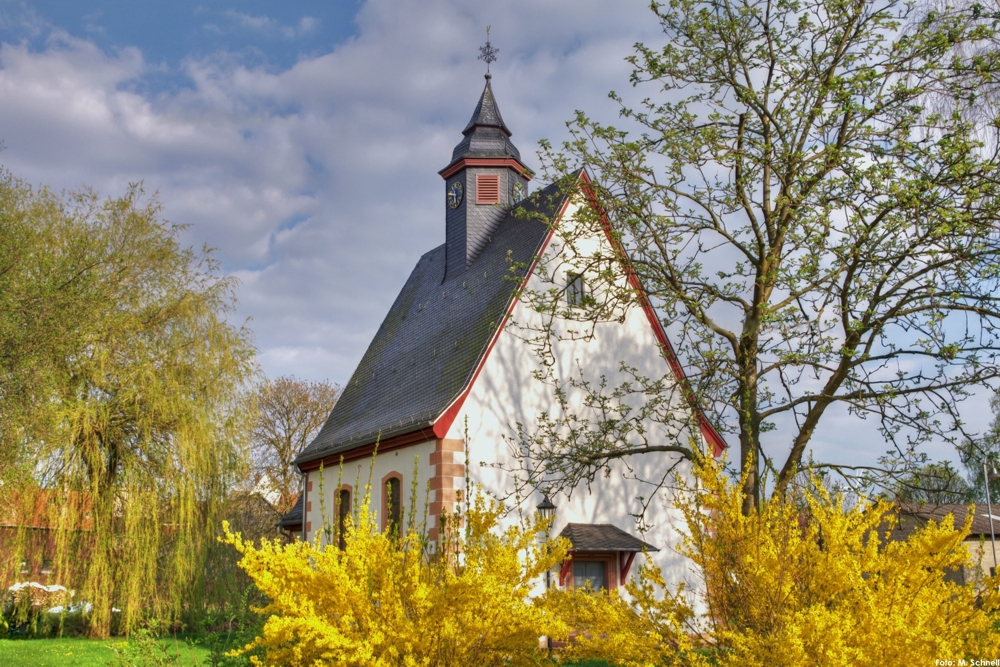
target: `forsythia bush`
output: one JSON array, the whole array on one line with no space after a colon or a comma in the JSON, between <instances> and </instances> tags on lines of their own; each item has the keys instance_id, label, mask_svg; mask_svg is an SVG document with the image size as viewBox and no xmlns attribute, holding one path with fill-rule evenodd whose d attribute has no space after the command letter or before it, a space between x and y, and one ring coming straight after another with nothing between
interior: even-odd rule
<instances>
[{"instance_id":1,"label":"forsythia bush","mask_svg":"<svg viewBox=\"0 0 1000 667\"><path fill-rule=\"evenodd\" d=\"M226 540L243 554L241 565L273 602L261 611L269 615L262 634L244 652L263 647L268 665L434 666L531 665L597 657L622 666L876 666L1000 659L997 580L980 580L964 586L945 580L946 572L964 566L979 571L963 542L970 524L956 530L951 519L919 529L905 542L887 540L894 518L890 504L861 502L850 507L817 484L790 498L771 498L753 515L743 516L740 490L711 460L695 470L691 484L680 478L677 504L687 524L681 549L702 579L697 590L669 589L657 567L645 564L626 586L627 594L554 591L533 600L527 594L546 570L564 562L569 545L562 541L540 545L535 536L546 526L538 519L499 532L502 507L478 496L464 515L454 516L435 554L412 522L400 538L380 532L366 497L346 531L346 549L312 543L263 542L258 548L226 530ZM551 657L538 649L540 634L571 641Z\"/></svg>"},{"instance_id":2,"label":"forsythia bush","mask_svg":"<svg viewBox=\"0 0 1000 667\"><path fill-rule=\"evenodd\" d=\"M552 594L547 603L571 616L579 634L565 654L580 657L602 657L617 665L818 666L936 664L936 660L1000 659L997 578L963 586L945 580L946 571L964 566L979 571L964 543L970 524L956 530L950 518L917 531L905 542L886 540L886 534L895 521L890 504L861 502L850 508L816 484L792 499L773 498L761 505L759 513L744 517L739 487L724 476L712 461L695 470L695 485L684 484L677 503L688 524L681 552L691 559L702 579L702 615L693 612L694 597L683 589L669 593L657 568L644 565L626 588L631 600L615 595Z\"/></svg>"},{"instance_id":3,"label":"forsythia bush","mask_svg":"<svg viewBox=\"0 0 1000 667\"><path fill-rule=\"evenodd\" d=\"M550 610L529 600L527 595L545 571L565 559L568 545L563 540L549 545L539 543L536 536L546 525L537 517L520 526L497 530L503 507L477 494L467 512L448 521L453 526L434 553L430 551L419 527L411 523L400 537L380 532L367 496L345 529L346 549L314 542L281 543L264 540L258 548L225 528L225 540L243 554L241 565L272 602L260 612L269 614L262 634L242 652L264 646L267 665L431 666L534 665L540 661L539 636L559 625Z\"/></svg>"}]
</instances>

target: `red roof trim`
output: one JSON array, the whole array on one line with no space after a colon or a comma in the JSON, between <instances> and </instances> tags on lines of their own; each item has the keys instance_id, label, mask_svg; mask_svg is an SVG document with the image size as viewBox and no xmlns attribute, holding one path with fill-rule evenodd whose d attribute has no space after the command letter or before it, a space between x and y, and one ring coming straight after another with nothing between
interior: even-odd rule
<instances>
[{"instance_id":1,"label":"red roof trim","mask_svg":"<svg viewBox=\"0 0 1000 667\"><path fill-rule=\"evenodd\" d=\"M676 377L690 391L690 387L682 367L668 339L665 331L635 273L628 262L627 257L611 233L611 227L604 213L598 208L591 189L589 176L584 170L580 176L588 195L588 202L598 210L607 237L615 248L622 251L626 274L631 285L640 294L641 304L669 366ZM434 424L433 429L437 437L444 438L452 425L486 362L504 327L499 326L480 361L470 381L462 392ZM692 398L702 435L712 446L714 456L718 457L729 446L706 417L700 405ZM554 229L550 229L538 254L525 276L525 282L534 272L538 262L550 243ZM572 200L568 197L555 219L561 219ZM505 320L510 317L518 301L516 296L510 304Z\"/></svg>"},{"instance_id":2,"label":"red roof trim","mask_svg":"<svg viewBox=\"0 0 1000 667\"><path fill-rule=\"evenodd\" d=\"M574 552L570 551L567 559L560 568L559 575L559 586L565 586L565 579L569 576L573 563Z\"/></svg>"},{"instance_id":3,"label":"red roof trim","mask_svg":"<svg viewBox=\"0 0 1000 667\"><path fill-rule=\"evenodd\" d=\"M302 473L319 469L321 464L326 468L339 465L342 456L345 463L359 459L370 457L375 449L375 443L367 443L354 448L328 455L324 457L306 462L298 466ZM403 447L424 442L433 441L436 437L434 431L422 428L379 441L377 450L382 453Z\"/></svg>"},{"instance_id":4,"label":"red roof trim","mask_svg":"<svg viewBox=\"0 0 1000 667\"><path fill-rule=\"evenodd\" d=\"M532 171L525 166L519 161L513 158L464 158L451 164L438 173L445 179L467 167L508 167L516 171L527 180L530 180L534 175Z\"/></svg>"},{"instance_id":5,"label":"red roof trim","mask_svg":"<svg viewBox=\"0 0 1000 667\"><path fill-rule=\"evenodd\" d=\"M387 439L378 445L380 453L435 438L445 438L505 327L499 326L491 339L485 352L480 359L471 379L459 395L432 425L432 434L422 428ZM625 261L625 269L630 283L641 296L642 307L672 371L679 380L689 387L686 377L663 327L629 263ZM338 464L342 455L345 462L372 455L374 444L368 444L348 451L335 454L303 464L299 469L304 472L319 468L321 461L325 466ZM700 405L694 404L703 437L713 446L713 453L717 458L729 446L706 417ZM537 256L525 276L525 281L534 273L538 262L552 239L554 229L550 229ZM611 233L610 223L599 209L607 236L614 247L621 249ZM597 207L587 174L583 170L581 177L590 196L588 200L591 205ZM518 302L516 295L510 303L504 321L509 318ZM568 197L555 218L560 219L565 213L571 201Z\"/></svg>"}]
</instances>

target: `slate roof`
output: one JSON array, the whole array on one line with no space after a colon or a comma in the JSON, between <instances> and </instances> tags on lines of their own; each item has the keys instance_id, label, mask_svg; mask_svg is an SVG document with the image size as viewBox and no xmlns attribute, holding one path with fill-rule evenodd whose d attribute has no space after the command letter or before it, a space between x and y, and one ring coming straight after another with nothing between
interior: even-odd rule
<instances>
[{"instance_id":1,"label":"slate roof","mask_svg":"<svg viewBox=\"0 0 1000 667\"><path fill-rule=\"evenodd\" d=\"M659 551L659 549L631 535L611 524L596 524L568 523L558 536L568 539L573 545L572 551L579 552L610 551L639 552L645 550L651 552Z\"/></svg>"},{"instance_id":2,"label":"slate roof","mask_svg":"<svg viewBox=\"0 0 1000 667\"><path fill-rule=\"evenodd\" d=\"M454 149L451 164L463 158L499 158L512 157L520 161L519 151L510 140L511 132L504 123L491 88L490 75L487 75L487 80L484 90L471 118L463 132L464 138Z\"/></svg>"},{"instance_id":3,"label":"slate roof","mask_svg":"<svg viewBox=\"0 0 1000 667\"><path fill-rule=\"evenodd\" d=\"M421 256L319 434L295 460L299 465L374 442L381 431L381 440L430 427L469 382L494 333L500 328L520 280L511 280L511 262L529 264L539 252L549 229L545 222L508 211L487 244L466 271L445 281L445 244ZM559 212L567 196L557 183L533 194L520 206L550 218Z\"/></svg>"},{"instance_id":4,"label":"slate roof","mask_svg":"<svg viewBox=\"0 0 1000 667\"><path fill-rule=\"evenodd\" d=\"M937 504L899 503L899 522L892 535L892 539L906 539L918 526L923 525L929 520L940 521L949 513L953 514L955 526L959 528L964 525L969 505L957 503ZM986 504L976 504L970 534L977 537L983 535L990 537L990 520ZM993 519L994 529L1000 536L1000 507L993 505Z\"/></svg>"},{"instance_id":5,"label":"slate roof","mask_svg":"<svg viewBox=\"0 0 1000 667\"><path fill-rule=\"evenodd\" d=\"M507 136L511 136L511 132L504 123L491 88L491 75L487 74L485 87L480 99L468 124L463 130L463 134L466 134L476 126L495 126L500 128Z\"/></svg>"},{"instance_id":6,"label":"slate roof","mask_svg":"<svg viewBox=\"0 0 1000 667\"><path fill-rule=\"evenodd\" d=\"M303 494L298 494L297 500L291 510L280 519L278 524L282 529L302 530L303 513L302 515L303 505Z\"/></svg>"}]
</instances>

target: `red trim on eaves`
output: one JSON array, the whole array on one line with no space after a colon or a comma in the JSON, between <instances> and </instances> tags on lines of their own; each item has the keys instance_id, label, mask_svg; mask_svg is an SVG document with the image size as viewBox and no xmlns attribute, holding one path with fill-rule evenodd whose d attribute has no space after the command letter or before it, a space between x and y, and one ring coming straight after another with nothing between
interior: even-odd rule
<instances>
[{"instance_id":1,"label":"red trim on eaves","mask_svg":"<svg viewBox=\"0 0 1000 667\"><path fill-rule=\"evenodd\" d=\"M515 158L463 158L440 171L439 174L445 179L467 167L508 167L516 171L527 180L530 180L534 175L532 171Z\"/></svg>"},{"instance_id":2,"label":"red trim on eaves","mask_svg":"<svg viewBox=\"0 0 1000 667\"><path fill-rule=\"evenodd\" d=\"M375 449L376 443L371 443L303 463L299 467L300 472L306 472L319 469L321 464L325 468L334 467L340 464L341 457L345 463L362 458L370 457ZM433 430L422 428L378 441L378 451L382 453L410 445L434 440L436 436Z\"/></svg>"},{"instance_id":3,"label":"red trim on eaves","mask_svg":"<svg viewBox=\"0 0 1000 667\"><path fill-rule=\"evenodd\" d=\"M636 552L630 552L626 561L624 552L620 556L624 562L622 565L620 575L620 585L624 586L627 576L635 557Z\"/></svg>"},{"instance_id":4,"label":"red trim on eaves","mask_svg":"<svg viewBox=\"0 0 1000 667\"><path fill-rule=\"evenodd\" d=\"M639 295L642 308L664 353L667 362L674 374L683 385L689 396L689 402L696 411L700 429L704 438L712 445L714 457L719 457L728 446L726 442L706 417L702 408L694 396L682 367L669 341L664 328L628 260L628 256L614 238L610 224L605 214L598 205L586 171L582 171L582 178L589 203L595 208L600 216L605 233L613 248L621 253L625 269L629 282Z\"/></svg>"},{"instance_id":5,"label":"red trim on eaves","mask_svg":"<svg viewBox=\"0 0 1000 667\"><path fill-rule=\"evenodd\" d=\"M690 386L662 325L646 295L639 284L638 279L629 266L628 273L630 282L640 295L643 310L652 326L656 337L663 351L667 361L675 376L684 385L687 392L691 394ZM692 396L688 401L696 404L693 406L696 411L700 429L703 436L713 447L713 454L716 458L721 455L728 445L712 424L708 420L697 400Z\"/></svg>"},{"instance_id":6,"label":"red trim on eaves","mask_svg":"<svg viewBox=\"0 0 1000 667\"><path fill-rule=\"evenodd\" d=\"M435 438L445 438L481 371L489 355L504 329L503 323L510 317L518 301L516 294L510 304L501 324L494 333L484 353L478 362L471 379L460 393L433 424L430 434L423 428L399 435L381 442L378 447L379 453ZM375 445L370 444L302 464L299 468L303 472L320 468L321 463L325 466L338 465L342 457L345 462L369 456L373 453ZM533 274L538 262L550 243L554 230L550 229L543 242L542 246L525 276L525 281ZM557 219L562 218L572 200L568 196L557 215Z\"/></svg>"},{"instance_id":7,"label":"red trim on eaves","mask_svg":"<svg viewBox=\"0 0 1000 667\"><path fill-rule=\"evenodd\" d=\"M445 438L484 366L486 361L505 327L501 324L494 333L471 378L457 398L451 403L434 423L430 431L422 428L387 439L379 444L379 451L383 452L436 438ZM690 386L662 325L631 267L622 250L626 273L631 284L640 296L643 310L663 351L667 362L675 376L690 390ZM326 466L339 464L342 455L345 462L369 456L374 452L374 443L303 464L300 468L303 472L319 468L321 462ZM706 417L700 405L694 400L694 405L703 437L712 445L714 456L718 457L729 446ZM525 276L525 281L533 274L541 257L547 248L555 231L550 229L537 255ZM617 249L621 249L611 233L610 223L599 209L608 239ZM516 295L508 307L504 322L509 318L518 302ZM561 219L572 200L568 196L556 218ZM585 171L580 174L590 195L594 192L589 187L590 180ZM597 206L592 195L588 200L592 206Z\"/></svg>"},{"instance_id":8,"label":"red trim on eaves","mask_svg":"<svg viewBox=\"0 0 1000 667\"><path fill-rule=\"evenodd\" d=\"M563 588L566 584L566 579L569 575L573 564L573 557L576 552L570 551L567 559L560 568L559 575L559 585Z\"/></svg>"}]
</instances>

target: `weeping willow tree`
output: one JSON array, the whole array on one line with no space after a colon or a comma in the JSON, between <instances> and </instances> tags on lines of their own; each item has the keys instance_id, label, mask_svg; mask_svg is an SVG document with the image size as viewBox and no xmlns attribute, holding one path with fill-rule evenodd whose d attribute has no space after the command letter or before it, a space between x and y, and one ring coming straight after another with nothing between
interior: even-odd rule
<instances>
[{"instance_id":1,"label":"weeping willow tree","mask_svg":"<svg viewBox=\"0 0 1000 667\"><path fill-rule=\"evenodd\" d=\"M160 204L135 185L121 198L104 200L91 191L59 197L46 190L34 191L7 174L0 195L5 229L13 231L2 244L0 331L5 346L2 372L3 450L7 464L3 489L19 537L4 550L9 579L30 557L31 548L46 550L51 580L76 589L76 599L93 604L88 625L93 636L107 636L113 625L125 633L150 616L174 622L204 594L204 557L219 525L228 489L245 473L252 413L244 390L257 371L250 331L226 321L234 306L234 280L220 275L218 264L207 251L199 253L178 244L181 227L162 222ZM46 538L32 540L42 528Z\"/></svg>"}]
</instances>

